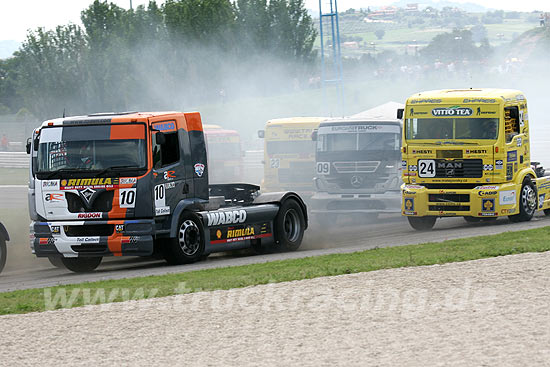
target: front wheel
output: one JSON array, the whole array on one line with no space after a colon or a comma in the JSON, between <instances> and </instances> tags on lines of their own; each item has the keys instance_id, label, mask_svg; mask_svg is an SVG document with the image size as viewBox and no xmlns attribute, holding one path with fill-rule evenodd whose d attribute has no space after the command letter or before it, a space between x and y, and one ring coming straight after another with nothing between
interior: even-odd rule
<instances>
[{"instance_id":1,"label":"front wheel","mask_svg":"<svg viewBox=\"0 0 550 367\"><path fill-rule=\"evenodd\" d=\"M6 242L4 238L0 237L0 271L1 273L6 263L7 255L7 249Z\"/></svg>"},{"instance_id":2,"label":"front wheel","mask_svg":"<svg viewBox=\"0 0 550 367\"><path fill-rule=\"evenodd\" d=\"M100 264L102 260L102 257L73 257L69 258L65 257L60 257L61 261L66 268L71 271L78 273L84 273L91 272L97 268Z\"/></svg>"},{"instance_id":3,"label":"front wheel","mask_svg":"<svg viewBox=\"0 0 550 367\"><path fill-rule=\"evenodd\" d=\"M520 213L516 215L509 216L509 220L513 222L523 222L531 220L536 210L537 206L537 195L536 188L532 181L530 177L526 177L523 182L520 194L520 198L519 205Z\"/></svg>"},{"instance_id":4,"label":"front wheel","mask_svg":"<svg viewBox=\"0 0 550 367\"><path fill-rule=\"evenodd\" d=\"M201 220L196 214L189 212L182 215L179 222L177 237L172 239L168 239L165 247L163 253L165 259L169 264L174 265L193 263L201 259L203 255L205 247L205 238L203 226Z\"/></svg>"},{"instance_id":5,"label":"front wheel","mask_svg":"<svg viewBox=\"0 0 550 367\"><path fill-rule=\"evenodd\" d=\"M58 256L48 256L48 259L52 266L59 268L63 268L64 266L62 259L62 257Z\"/></svg>"},{"instance_id":6,"label":"front wheel","mask_svg":"<svg viewBox=\"0 0 550 367\"><path fill-rule=\"evenodd\" d=\"M435 224L437 217L432 216L420 217L412 217L408 216L407 218L412 228L419 231L426 231L432 229Z\"/></svg>"},{"instance_id":7,"label":"front wheel","mask_svg":"<svg viewBox=\"0 0 550 367\"><path fill-rule=\"evenodd\" d=\"M278 249L282 251L295 251L300 247L303 237L305 229L305 222L303 210L296 200L288 199L281 206L275 220L275 229L276 239L278 242Z\"/></svg>"}]
</instances>

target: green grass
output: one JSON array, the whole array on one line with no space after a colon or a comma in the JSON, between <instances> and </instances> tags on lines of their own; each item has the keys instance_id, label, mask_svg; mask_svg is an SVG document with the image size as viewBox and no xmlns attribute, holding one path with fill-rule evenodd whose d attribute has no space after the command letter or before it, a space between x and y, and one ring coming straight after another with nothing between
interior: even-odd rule
<instances>
[{"instance_id":1,"label":"green grass","mask_svg":"<svg viewBox=\"0 0 550 367\"><path fill-rule=\"evenodd\" d=\"M28 183L29 171L28 169L20 168L0 168L0 185L25 185Z\"/></svg>"},{"instance_id":2,"label":"green grass","mask_svg":"<svg viewBox=\"0 0 550 367\"><path fill-rule=\"evenodd\" d=\"M184 273L104 281L40 289L32 289L0 293L0 314L15 314L46 310L45 291L53 295L60 290L70 296L73 290L82 289L89 289L89 294L93 295L99 290L108 295L114 290L125 289L134 299L147 298L154 289L154 297L162 297L182 293L211 290L237 288L262 284L378 270L384 269L447 263L529 252L541 252L550 250L550 243L547 239L550 235L550 227L507 233L498 235L477 237L443 242L375 249L355 253L330 255L300 259L286 260L260 264L195 271ZM78 292L75 300L70 307L101 303L101 299L85 304L84 292ZM118 292L112 301L119 302L124 300L121 296L122 292ZM185 291L179 291L175 289L181 282L185 282ZM63 308L60 304L54 308Z\"/></svg>"}]
</instances>

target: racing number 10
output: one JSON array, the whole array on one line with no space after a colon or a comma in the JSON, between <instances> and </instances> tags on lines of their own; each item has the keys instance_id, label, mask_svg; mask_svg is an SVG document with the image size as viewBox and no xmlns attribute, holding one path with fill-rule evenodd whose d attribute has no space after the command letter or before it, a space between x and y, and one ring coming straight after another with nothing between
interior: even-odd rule
<instances>
[{"instance_id":1,"label":"racing number 10","mask_svg":"<svg viewBox=\"0 0 550 367\"><path fill-rule=\"evenodd\" d=\"M435 161L433 160L419 160L418 163L418 173L419 177L435 177L436 173L435 166Z\"/></svg>"}]
</instances>

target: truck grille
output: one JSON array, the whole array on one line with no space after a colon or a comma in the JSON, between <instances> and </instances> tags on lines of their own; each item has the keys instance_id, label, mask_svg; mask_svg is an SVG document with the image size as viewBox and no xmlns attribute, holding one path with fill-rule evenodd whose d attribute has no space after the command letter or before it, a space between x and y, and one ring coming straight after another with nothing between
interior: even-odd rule
<instances>
[{"instance_id":1,"label":"truck grille","mask_svg":"<svg viewBox=\"0 0 550 367\"><path fill-rule=\"evenodd\" d=\"M114 225L108 224L100 224L98 225L75 225L77 226L68 225L64 226L64 231L67 237L95 236L112 236L114 229Z\"/></svg>"},{"instance_id":2,"label":"truck grille","mask_svg":"<svg viewBox=\"0 0 550 367\"><path fill-rule=\"evenodd\" d=\"M480 159L449 160L448 160L442 159L436 159L436 178L452 178L456 177L467 178L481 178L483 174L483 161Z\"/></svg>"},{"instance_id":3,"label":"truck grille","mask_svg":"<svg viewBox=\"0 0 550 367\"><path fill-rule=\"evenodd\" d=\"M429 194L429 198L428 201L431 202L469 202L470 198L469 194Z\"/></svg>"},{"instance_id":4,"label":"truck grille","mask_svg":"<svg viewBox=\"0 0 550 367\"><path fill-rule=\"evenodd\" d=\"M71 249L76 252L81 253L91 253L89 252L97 253L106 252L108 247L106 244L84 244L80 245L75 245L71 246Z\"/></svg>"},{"instance_id":5,"label":"truck grille","mask_svg":"<svg viewBox=\"0 0 550 367\"><path fill-rule=\"evenodd\" d=\"M307 162L290 162L288 169L284 168L280 168L278 171L278 178L280 183L307 183L313 185L314 170L315 168L314 162L309 161Z\"/></svg>"},{"instance_id":6,"label":"truck grille","mask_svg":"<svg viewBox=\"0 0 550 367\"><path fill-rule=\"evenodd\" d=\"M453 206L441 205L430 205L429 208L430 211L449 211L453 212L458 211L469 211L471 206L467 205L457 205Z\"/></svg>"},{"instance_id":7,"label":"truck grille","mask_svg":"<svg viewBox=\"0 0 550 367\"><path fill-rule=\"evenodd\" d=\"M333 164L335 168L338 173L371 173L376 171L379 166L381 162L379 161L359 161L355 162L334 162Z\"/></svg>"},{"instance_id":8,"label":"truck grille","mask_svg":"<svg viewBox=\"0 0 550 367\"><path fill-rule=\"evenodd\" d=\"M89 208L85 204L80 196L74 193L70 192L66 192L65 194L68 205L68 209L70 213L93 212L107 212L111 211L114 194L114 189L109 191L105 191L98 195L93 201Z\"/></svg>"}]
</instances>

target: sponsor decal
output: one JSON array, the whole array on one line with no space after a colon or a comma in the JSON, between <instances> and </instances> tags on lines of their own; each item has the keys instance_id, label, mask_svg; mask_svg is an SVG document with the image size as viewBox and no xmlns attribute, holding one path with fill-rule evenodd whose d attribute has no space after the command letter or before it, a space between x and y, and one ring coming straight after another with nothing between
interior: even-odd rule
<instances>
[{"instance_id":1,"label":"sponsor decal","mask_svg":"<svg viewBox=\"0 0 550 367\"><path fill-rule=\"evenodd\" d=\"M404 201L404 208L405 208L407 212L414 212L414 198L405 198Z\"/></svg>"},{"instance_id":2,"label":"sponsor decal","mask_svg":"<svg viewBox=\"0 0 550 367\"><path fill-rule=\"evenodd\" d=\"M503 160L496 160L495 163L495 169L503 169Z\"/></svg>"},{"instance_id":3,"label":"sponsor decal","mask_svg":"<svg viewBox=\"0 0 550 367\"><path fill-rule=\"evenodd\" d=\"M423 189L424 187L425 186L415 185L407 185L403 188L406 190L407 190L414 189L412 190Z\"/></svg>"},{"instance_id":4,"label":"sponsor decal","mask_svg":"<svg viewBox=\"0 0 550 367\"><path fill-rule=\"evenodd\" d=\"M501 214L506 215L515 213L515 209L501 209Z\"/></svg>"},{"instance_id":5,"label":"sponsor decal","mask_svg":"<svg viewBox=\"0 0 550 367\"><path fill-rule=\"evenodd\" d=\"M234 224L241 223L245 222L247 215L246 211L243 209L238 210L218 211L211 211L206 213L208 221L208 227L212 226L230 224Z\"/></svg>"},{"instance_id":6,"label":"sponsor decal","mask_svg":"<svg viewBox=\"0 0 550 367\"><path fill-rule=\"evenodd\" d=\"M49 193L45 195L45 201L48 202L59 202L64 200L64 194L58 193Z\"/></svg>"},{"instance_id":7,"label":"sponsor decal","mask_svg":"<svg viewBox=\"0 0 550 367\"><path fill-rule=\"evenodd\" d=\"M417 171L417 165L409 165L409 171L413 171L413 172Z\"/></svg>"},{"instance_id":8,"label":"sponsor decal","mask_svg":"<svg viewBox=\"0 0 550 367\"><path fill-rule=\"evenodd\" d=\"M194 166L194 170L196 174L198 177L202 177L203 174L205 169L205 165L201 163L196 163Z\"/></svg>"},{"instance_id":9,"label":"sponsor decal","mask_svg":"<svg viewBox=\"0 0 550 367\"><path fill-rule=\"evenodd\" d=\"M85 243L99 243L99 237L77 237L76 242Z\"/></svg>"},{"instance_id":10,"label":"sponsor decal","mask_svg":"<svg viewBox=\"0 0 550 367\"><path fill-rule=\"evenodd\" d=\"M84 179L65 179L61 180L60 185L61 185L60 189L62 190L83 189L88 187L92 189L109 188L117 188L119 184L119 178L86 178Z\"/></svg>"},{"instance_id":11,"label":"sponsor decal","mask_svg":"<svg viewBox=\"0 0 550 367\"><path fill-rule=\"evenodd\" d=\"M508 162L512 162L517 161L517 151L513 150L515 151L511 151L507 152L507 160Z\"/></svg>"},{"instance_id":12,"label":"sponsor decal","mask_svg":"<svg viewBox=\"0 0 550 367\"><path fill-rule=\"evenodd\" d=\"M431 154L432 152L432 150L425 149L423 150L414 150L413 148L412 153L413 154Z\"/></svg>"},{"instance_id":13,"label":"sponsor decal","mask_svg":"<svg viewBox=\"0 0 550 367\"><path fill-rule=\"evenodd\" d=\"M477 190L498 190L499 186L489 185L485 185L487 186L478 186L474 188Z\"/></svg>"},{"instance_id":14,"label":"sponsor decal","mask_svg":"<svg viewBox=\"0 0 550 367\"><path fill-rule=\"evenodd\" d=\"M478 196L492 196L497 195L498 192L496 191L479 191L478 194Z\"/></svg>"},{"instance_id":15,"label":"sponsor decal","mask_svg":"<svg viewBox=\"0 0 550 367\"><path fill-rule=\"evenodd\" d=\"M463 103L496 103L496 99L477 98L465 98L463 101Z\"/></svg>"},{"instance_id":16,"label":"sponsor decal","mask_svg":"<svg viewBox=\"0 0 550 367\"><path fill-rule=\"evenodd\" d=\"M402 160L401 165L402 168L405 169L407 168L407 162L406 160Z\"/></svg>"},{"instance_id":17,"label":"sponsor decal","mask_svg":"<svg viewBox=\"0 0 550 367\"><path fill-rule=\"evenodd\" d=\"M503 191L499 192L499 204L502 205L516 204L516 191L514 190L505 190L507 191Z\"/></svg>"},{"instance_id":18,"label":"sponsor decal","mask_svg":"<svg viewBox=\"0 0 550 367\"><path fill-rule=\"evenodd\" d=\"M482 201L482 212L493 212L495 208L495 199L493 198L483 198Z\"/></svg>"},{"instance_id":19,"label":"sponsor decal","mask_svg":"<svg viewBox=\"0 0 550 367\"><path fill-rule=\"evenodd\" d=\"M165 180L171 180L175 178L176 178L175 171L171 170L169 171L165 171L163 176Z\"/></svg>"},{"instance_id":20,"label":"sponsor decal","mask_svg":"<svg viewBox=\"0 0 550 367\"><path fill-rule=\"evenodd\" d=\"M139 238L136 236L132 236L130 237L122 237L121 240L121 244L137 244Z\"/></svg>"},{"instance_id":21,"label":"sponsor decal","mask_svg":"<svg viewBox=\"0 0 550 367\"><path fill-rule=\"evenodd\" d=\"M39 244L42 245L54 245L56 241L56 238L50 237L46 238L39 238Z\"/></svg>"},{"instance_id":22,"label":"sponsor decal","mask_svg":"<svg viewBox=\"0 0 550 367\"><path fill-rule=\"evenodd\" d=\"M121 185L136 184L137 182L137 178L133 177L129 178L120 178L120 183Z\"/></svg>"},{"instance_id":23,"label":"sponsor decal","mask_svg":"<svg viewBox=\"0 0 550 367\"><path fill-rule=\"evenodd\" d=\"M123 224L117 224L115 227L116 233L120 233L124 232L125 228L125 225Z\"/></svg>"},{"instance_id":24,"label":"sponsor decal","mask_svg":"<svg viewBox=\"0 0 550 367\"><path fill-rule=\"evenodd\" d=\"M170 207L158 207L156 208L155 209L155 214L156 216L169 215L170 213Z\"/></svg>"},{"instance_id":25,"label":"sponsor decal","mask_svg":"<svg viewBox=\"0 0 550 367\"><path fill-rule=\"evenodd\" d=\"M48 180L42 182L42 188L46 190L58 190L59 188L59 180Z\"/></svg>"},{"instance_id":26,"label":"sponsor decal","mask_svg":"<svg viewBox=\"0 0 550 367\"><path fill-rule=\"evenodd\" d=\"M410 104L427 103L441 103L442 101L442 99L433 99L425 98L423 99L413 99L409 101Z\"/></svg>"},{"instance_id":27,"label":"sponsor decal","mask_svg":"<svg viewBox=\"0 0 550 367\"><path fill-rule=\"evenodd\" d=\"M519 137L517 139L517 147L521 147L522 145L522 139L523 138Z\"/></svg>"},{"instance_id":28,"label":"sponsor decal","mask_svg":"<svg viewBox=\"0 0 550 367\"><path fill-rule=\"evenodd\" d=\"M102 214L103 213L97 212L93 213L79 213L77 216L78 219L92 219L101 218Z\"/></svg>"},{"instance_id":29,"label":"sponsor decal","mask_svg":"<svg viewBox=\"0 0 550 367\"><path fill-rule=\"evenodd\" d=\"M478 215L483 216L497 216L498 214L494 212L481 212L483 213L478 213Z\"/></svg>"},{"instance_id":30,"label":"sponsor decal","mask_svg":"<svg viewBox=\"0 0 550 367\"><path fill-rule=\"evenodd\" d=\"M153 129L164 132L167 131L174 131L176 130L176 126L174 121L169 121L171 122L167 122L157 123L153 124Z\"/></svg>"},{"instance_id":31,"label":"sponsor decal","mask_svg":"<svg viewBox=\"0 0 550 367\"><path fill-rule=\"evenodd\" d=\"M212 228L210 231L211 237L215 240L211 240L211 244L227 243L262 238L272 236L270 223L264 223L249 225L245 225L231 226L223 228Z\"/></svg>"},{"instance_id":32,"label":"sponsor decal","mask_svg":"<svg viewBox=\"0 0 550 367\"><path fill-rule=\"evenodd\" d=\"M493 171L493 165L491 164L487 164L483 166L483 170L486 171Z\"/></svg>"},{"instance_id":33,"label":"sponsor decal","mask_svg":"<svg viewBox=\"0 0 550 367\"><path fill-rule=\"evenodd\" d=\"M540 210L543 207L545 199L545 194L540 194L539 197L539 206L538 206Z\"/></svg>"},{"instance_id":34,"label":"sponsor decal","mask_svg":"<svg viewBox=\"0 0 550 367\"><path fill-rule=\"evenodd\" d=\"M365 132L374 133L394 133L398 134L401 130L400 126L396 125L388 125L362 124L360 125L340 125L320 128L319 131L320 134L327 133L326 130L337 133L361 133ZM311 135L309 133L309 140Z\"/></svg>"},{"instance_id":35,"label":"sponsor decal","mask_svg":"<svg viewBox=\"0 0 550 367\"><path fill-rule=\"evenodd\" d=\"M51 226L50 229L53 234L59 234L60 232L60 226L56 225L57 226Z\"/></svg>"},{"instance_id":36,"label":"sponsor decal","mask_svg":"<svg viewBox=\"0 0 550 367\"><path fill-rule=\"evenodd\" d=\"M170 189L175 188L176 184L175 182L169 182L165 184L165 188L168 189Z\"/></svg>"},{"instance_id":37,"label":"sponsor decal","mask_svg":"<svg viewBox=\"0 0 550 367\"><path fill-rule=\"evenodd\" d=\"M452 106L454 107L442 108L435 108L431 110L432 115L437 117L444 116L471 116L473 112L471 108L460 107L458 106Z\"/></svg>"},{"instance_id":38,"label":"sponsor decal","mask_svg":"<svg viewBox=\"0 0 550 367\"><path fill-rule=\"evenodd\" d=\"M465 152L467 154L486 154L487 152L487 150L483 149L473 149L475 150L466 149Z\"/></svg>"},{"instance_id":39,"label":"sponsor decal","mask_svg":"<svg viewBox=\"0 0 550 367\"><path fill-rule=\"evenodd\" d=\"M404 173L404 176L415 176L418 174L415 172L411 172L407 173Z\"/></svg>"}]
</instances>

